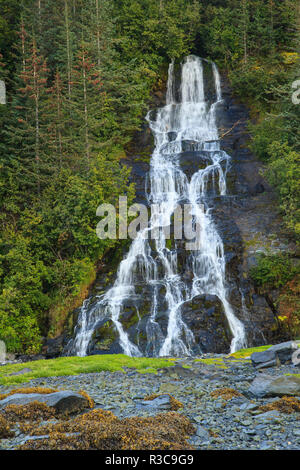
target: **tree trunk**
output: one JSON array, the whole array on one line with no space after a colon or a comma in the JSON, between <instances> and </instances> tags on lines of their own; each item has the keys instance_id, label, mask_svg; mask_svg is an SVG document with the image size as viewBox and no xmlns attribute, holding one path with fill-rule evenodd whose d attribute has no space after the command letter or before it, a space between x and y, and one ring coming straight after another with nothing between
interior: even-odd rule
<instances>
[{"instance_id":1,"label":"tree trunk","mask_svg":"<svg viewBox=\"0 0 300 470\"><path fill-rule=\"evenodd\" d=\"M56 77L57 97L57 121L58 125L57 126L58 138L58 142L60 169L62 168L62 142L61 123L62 122L61 115L61 99L60 86L58 73Z\"/></svg>"},{"instance_id":2,"label":"tree trunk","mask_svg":"<svg viewBox=\"0 0 300 470\"><path fill-rule=\"evenodd\" d=\"M248 15L247 8L247 0L243 0L242 4L243 12L243 39L244 59L244 65L246 65L248 60L247 43L247 34L248 24L247 19Z\"/></svg>"},{"instance_id":3,"label":"tree trunk","mask_svg":"<svg viewBox=\"0 0 300 470\"><path fill-rule=\"evenodd\" d=\"M36 46L34 43L33 58L33 76L34 88L35 110L35 159L37 175L37 187L38 195L40 195L40 153L39 155L40 147L40 135L39 112L39 89L38 78L37 67Z\"/></svg>"},{"instance_id":4,"label":"tree trunk","mask_svg":"<svg viewBox=\"0 0 300 470\"><path fill-rule=\"evenodd\" d=\"M96 0L96 11L97 29L97 45L98 63L98 67L100 70L101 61L100 44L100 36L99 13L99 0Z\"/></svg>"},{"instance_id":5,"label":"tree trunk","mask_svg":"<svg viewBox=\"0 0 300 470\"><path fill-rule=\"evenodd\" d=\"M71 94L72 90L71 83L72 75L71 71L72 61L71 57L70 40L70 36L69 17L68 4L68 0L65 0L65 21L66 37L67 57L67 68L68 88L68 97L70 101L71 99Z\"/></svg>"},{"instance_id":6,"label":"tree trunk","mask_svg":"<svg viewBox=\"0 0 300 470\"><path fill-rule=\"evenodd\" d=\"M86 155L88 168L89 170L89 161L90 157L89 150L89 139L88 118L88 114L87 93L87 76L86 71L85 54L83 54L82 62L83 72L83 82L84 102L84 106L85 126L85 139Z\"/></svg>"},{"instance_id":7,"label":"tree trunk","mask_svg":"<svg viewBox=\"0 0 300 470\"><path fill-rule=\"evenodd\" d=\"M21 25L21 31L22 55L22 68L24 74L25 72L26 65L25 52L25 31L24 22L22 18Z\"/></svg>"},{"instance_id":8,"label":"tree trunk","mask_svg":"<svg viewBox=\"0 0 300 470\"><path fill-rule=\"evenodd\" d=\"M38 28L40 35L42 30L41 23L41 0L38 0Z\"/></svg>"}]
</instances>

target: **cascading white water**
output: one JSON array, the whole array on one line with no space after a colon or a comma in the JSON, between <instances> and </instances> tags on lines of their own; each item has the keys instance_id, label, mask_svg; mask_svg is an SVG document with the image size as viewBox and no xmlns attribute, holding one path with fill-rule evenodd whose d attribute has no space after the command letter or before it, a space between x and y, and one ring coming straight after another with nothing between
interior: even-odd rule
<instances>
[{"instance_id":1,"label":"cascading white water","mask_svg":"<svg viewBox=\"0 0 300 470\"><path fill-rule=\"evenodd\" d=\"M220 149L215 116L217 104L222 100L220 78L216 65L212 63L216 101L210 106L205 99L205 95L202 60L195 56L188 56L182 65L179 97L176 101L174 62L169 65L168 87L165 107L159 109L153 118L153 112L148 112L147 119L155 138L155 147L150 164L148 202L158 208L156 213L152 214L148 228L140 231L131 246L127 255L120 264L115 283L99 300L93 307L89 308L88 301L84 303L80 313L75 338L68 353L82 356L86 355L93 333L102 318L110 318L115 326L123 352L131 356L154 355L152 356L190 355L194 342L194 335L181 318L181 306L198 295L209 294L217 296L221 301L232 335L231 350L232 352L246 345L245 332L243 325L236 317L227 299L225 272L225 260L223 242L216 229L209 209L205 203L211 186L220 195L226 195L226 173L230 157ZM200 228L200 233L197 239L197 247L190 252L193 277L192 283L185 281L181 273L177 272L177 252L167 248L165 232L160 228L170 225L176 207L183 201L189 204L194 221ZM120 322L125 302L139 296L136 288L137 276L142 277L143 283L152 287L151 300L151 309L146 327L147 339L146 351L141 351L138 345L133 343ZM191 150L205 154L206 167L194 173L190 181L180 167L179 158L184 146L188 146ZM167 308L168 324L164 335L157 319L159 314L158 299L160 286L164 288L164 300ZM157 228L157 238L153 240L154 250L147 237Z\"/></svg>"}]
</instances>

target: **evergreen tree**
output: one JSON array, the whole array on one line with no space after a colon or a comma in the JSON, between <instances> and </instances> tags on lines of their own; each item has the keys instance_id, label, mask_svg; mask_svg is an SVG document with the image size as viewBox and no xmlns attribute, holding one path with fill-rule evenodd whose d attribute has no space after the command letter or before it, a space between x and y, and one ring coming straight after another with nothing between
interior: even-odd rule
<instances>
[{"instance_id":1,"label":"evergreen tree","mask_svg":"<svg viewBox=\"0 0 300 470\"><path fill-rule=\"evenodd\" d=\"M10 158L9 162L12 170L21 187L28 186L35 189L39 195L41 191L41 185L46 182L44 177L49 170L47 149L48 145L47 122L45 123L47 95L47 73L48 71L45 60L39 53L35 39L26 41L26 32L24 26L22 26L20 37L21 43L21 58L20 71L16 81L16 92L12 102L12 109L10 122L6 128L5 132L7 136Z\"/></svg>"}]
</instances>

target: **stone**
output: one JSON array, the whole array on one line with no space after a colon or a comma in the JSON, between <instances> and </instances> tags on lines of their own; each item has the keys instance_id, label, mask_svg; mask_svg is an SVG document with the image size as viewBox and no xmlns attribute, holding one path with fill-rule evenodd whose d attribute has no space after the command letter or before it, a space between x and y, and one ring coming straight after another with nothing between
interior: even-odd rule
<instances>
[{"instance_id":1,"label":"stone","mask_svg":"<svg viewBox=\"0 0 300 470\"><path fill-rule=\"evenodd\" d=\"M263 397L286 396L300 396L300 377L291 376L281 376L275 377L264 374L259 374L254 380L250 386L248 390L249 393L257 397Z\"/></svg>"},{"instance_id":2,"label":"stone","mask_svg":"<svg viewBox=\"0 0 300 470\"><path fill-rule=\"evenodd\" d=\"M259 367L263 364L275 362L276 365L276 355L275 351L268 349L269 350L259 352L255 352L251 354L251 359L252 363L255 367Z\"/></svg>"},{"instance_id":3,"label":"stone","mask_svg":"<svg viewBox=\"0 0 300 470\"><path fill-rule=\"evenodd\" d=\"M253 423L252 422L251 420L243 420L245 421L241 421L241 424L244 426L249 426Z\"/></svg>"},{"instance_id":4,"label":"stone","mask_svg":"<svg viewBox=\"0 0 300 470\"><path fill-rule=\"evenodd\" d=\"M172 394L176 394L178 391L178 384L168 383L162 383L160 387L159 392L163 394L168 394L168 393L172 395ZM145 394L144 395L145 397Z\"/></svg>"},{"instance_id":5,"label":"stone","mask_svg":"<svg viewBox=\"0 0 300 470\"><path fill-rule=\"evenodd\" d=\"M171 403L170 396L168 395L162 395L152 400L147 400L141 401L138 405L139 407L146 408L151 408L164 409L170 410L171 408Z\"/></svg>"},{"instance_id":6,"label":"stone","mask_svg":"<svg viewBox=\"0 0 300 470\"><path fill-rule=\"evenodd\" d=\"M256 368L258 370L266 368L274 367L278 367L280 366L280 362L278 357L276 355L275 359L262 363L257 365Z\"/></svg>"},{"instance_id":7,"label":"stone","mask_svg":"<svg viewBox=\"0 0 300 470\"><path fill-rule=\"evenodd\" d=\"M58 413L71 413L78 412L84 409L89 407L88 400L84 397L81 394L69 391L61 391L48 394L40 394L36 393L28 394L16 393L18 394L11 395L4 399L0 401L0 409L12 404L17 405L25 405L33 402L37 402L44 403L50 407L54 407Z\"/></svg>"},{"instance_id":8,"label":"stone","mask_svg":"<svg viewBox=\"0 0 300 470\"><path fill-rule=\"evenodd\" d=\"M281 420L282 418L282 416L279 411L274 410L270 410L270 411L257 415L255 419L261 423L268 424L275 423Z\"/></svg>"},{"instance_id":9,"label":"stone","mask_svg":"<svg viewBox=\"0 0 300 470\"><path fill-rule=\"evenodd\" d=\"M16 376L21 375L32 372L32 369L28 368L24 368L20 370L20 371L9 374L9 376Z\"/></svg>"},{"instance_id":10,"label":"stone","mask_svg":"<svg viewBox=\"0 0 300 470\"><path fill-rule=\"evenodd\" d=\"M253 403L245 402L247 403L244 403L240 406L240 410L243 411L252 411L257 409L258 407L258 405Z\"/></svg>"},{"instance_id":11,"label":"stone","mask_svg":"<svg viewBox=\"0 0 300 470\"><path fill-rule=\"evenodd\" d=\"M278 357L281 363L283 363L290 362L293 354L298 348L297 343L293 341L288 341L286 342L271 346L270 350L268 351L273 351Z\"/></svg>"},{"instance_id":12,"label":"stone","mask_svg":"<svg viewBox=\"0 0 300 470\"><path fill-rule=\"evenodd\" d=\"M196 431L196 435L200 438L206 440L206 441L210 439L210 437L209 433L203 426L199 425L198 424Z\"/></svg>"},{"instance_id":13,"label":"stone","mask_svg":"<svg viewBox=\"0 0 300 470\"><path fill-rule=\"evenodd\" d=\"M254 436L256 435L256 431L253 429L244 429L243 432L248 435L250 436Z\"/></svg>"},{"instance_id":14,"label":"stone","mask_svg":"<svg viewBox=\"0 0 300 470\"><path fill-rule=\"evenodd\" d=\"M292 341L288 341L286 342L271 346L268 350L257 352L252 353L251 357L252 363L257 369L279 366L282 363L286 363L291 362L293 353L298 350L297 342Z\"/></svg>"},{"instance_id":15,"label":"stone","mask_svg":"<svg viewBox=\"0 0 300 470\"><path fill-rule=\"evenodd\" d=\"M263 441L260 446L260 450L269 450L273 449L273 444L271 442L267 441Z\"/></svg>"}]
</instances>

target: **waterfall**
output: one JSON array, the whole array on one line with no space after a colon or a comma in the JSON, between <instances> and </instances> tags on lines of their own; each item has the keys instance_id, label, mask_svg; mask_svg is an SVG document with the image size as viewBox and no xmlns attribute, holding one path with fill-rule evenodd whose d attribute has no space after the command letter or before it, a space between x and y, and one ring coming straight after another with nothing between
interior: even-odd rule
<instances>
[{"instance_id":1,"label":"waterfall","mask_svg":"<svg viewBox=\"0 0 300 470\"><path fill-rule=\"evenodd\" d=\"M112 322L118 335L120 345L124 353L130 356L151 355L155 356L182 355L190 355L195 342L193 333L183 321L181 313L183 304L191 300L196 296L206 294L217 296L222 303L224 312L232 334L231 353L246 345L244 326L235 315L227 298L226 277L226 267L223 242L216 228L207 201L212 190L221 196L226 194L226 175L230 158L220 147L216 122L216 106L222 99L220 77L216 65L212 63L212 76L214 80L216 101L210 106L205 99L203 61L199 58L191 55L186 58L181 66L181 84L176 96L174 62L170 63L167 87L166 105L155 112L149 112L146 117L155 139L155 148L150 162L148 203L159 208L156 214L152 214L147 229L141 230L133 241L127 254L120 264L114 285L91 307L85 302L80 313L75 338L69 345L69 353L81 356L86 355L94 332L102 319L109 318ZM200 227L196 248L190 251L189 257L192 274L192 281L188 282L178 268L177 251L168 248L165 232L161 228L169 225L177 206L183 202L189 204L195 227ZM142 279L143 284L151 288L151 301L146 328L147 344L145 351L131 341L121 322L125 304L129 300L143 297L137 288ZM206 166L195 172L189 180L180 167L180 155L184 147L196 152ZM161 289L163 289L163 302L167 317L167 327L163 330L159 322ZM155 230L158 235L150 244L148 234Z\"/></svg>"}]
</instances>

